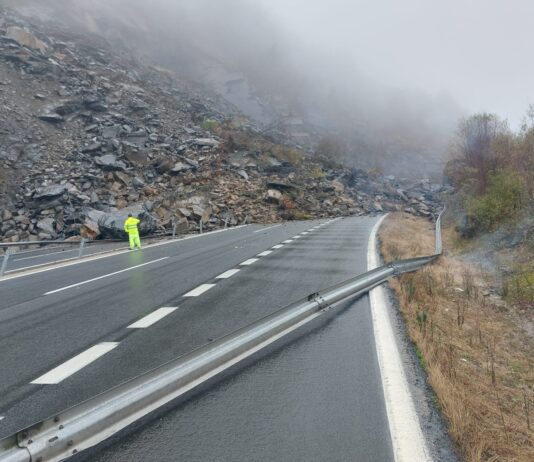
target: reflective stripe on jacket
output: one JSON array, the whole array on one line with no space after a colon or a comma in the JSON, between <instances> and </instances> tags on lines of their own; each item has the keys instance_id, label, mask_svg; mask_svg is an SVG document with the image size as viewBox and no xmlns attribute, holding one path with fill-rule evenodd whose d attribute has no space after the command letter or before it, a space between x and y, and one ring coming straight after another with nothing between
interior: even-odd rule
<instances>
[{"instance_id":1,"label":"reflective stripe on jacket","mask_svg":"<svg viewBox=\"0 0 534 462\"><path fill-rule=\"evenodd\" d=\"M124 230L129 234L138 234L138 227L137 227L140 222L140 220L136 218L132 217L129 217L125 222L124 226Z\"/></svg>"}]
</instances>

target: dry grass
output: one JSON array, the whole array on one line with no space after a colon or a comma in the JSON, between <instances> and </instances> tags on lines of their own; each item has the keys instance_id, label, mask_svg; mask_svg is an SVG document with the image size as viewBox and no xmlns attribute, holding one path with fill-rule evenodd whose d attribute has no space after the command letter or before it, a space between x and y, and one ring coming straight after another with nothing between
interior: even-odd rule
<instances>
[{"instance_id":1,"label":"dry grass","mask_svg":"<svg viewBox=\"0 0 534 462\"><path fill-rule=\"evenodd\" d=\"M534 461L534 347L533 339L517 325L517 314L498 297L490 294L487 277L477 268L447 254L431 267L393 280L391 285L397 295L410 335L418 350L420 357L449 428L450 435L457 444L466 462L487 461L527 462ZM381 229L382 252L386 261L431 253L434 245L433 226L427 221L398 213L390 215ZM454 232L447 230L444 234L444 249L450 248Z\"/></svg>"}]
</instances>

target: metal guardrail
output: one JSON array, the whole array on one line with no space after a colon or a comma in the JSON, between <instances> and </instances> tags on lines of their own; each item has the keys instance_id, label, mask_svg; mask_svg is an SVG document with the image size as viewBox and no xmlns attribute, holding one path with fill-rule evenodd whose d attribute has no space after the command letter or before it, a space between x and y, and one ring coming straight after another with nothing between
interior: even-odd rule
<instances>
[{"instance_id":1,"label":"metal guardrail","mask_svg":"<svg viewBox=\"0 0 534 462\"><path fill-rule=\"evenodd\" d=\"M2 260L0 264L0 277L4 275L7 269L8 264L14 255L19 255L23 252L12 252L11 248L38 246L56 246L59 248L62 246L78 246L79 249L77 257L68 258L71 260L83 257L86 246L91 245L101 245L117 243L128 243L127 238L123 239L111 239L91 240L83 238L79 240L56 240L34 241L24 241L4 243L0 243L0 249L6 249L5 253L0 256ZM177 237L177 226L173 222L172 231L164 233L143 236L143 239L155 239L169 237L173 239L181 236L180 233ZM199 229L200 234L204 233L202 222L200 222ZM224 229L228 228L228 221L227 218L224 222ZM36 248L34 251L41 250ZM49 262L51 263L58 263L57 262Z\"/></svg>"},{"instance_id":2,"label":"metal guardrail","mask_svg":"<svg viewBox=\"0 0 534 462\"><path fill-rule=\"evenodd\" d=\"M438 254L430 256L392 262L332 287L313 294L229 335L216 340L195 350L39 423L29 427L0 442L0 462L29 462L33 461L50 462L59 461L98 444L144 416L177 398L206 380L211 378L326 312L334 305L351 297L358 296L383 283L392 276L417 270L438 258ZM436 223L436 250L441 240L440 219Z\"/></svg>"}]
</instances>

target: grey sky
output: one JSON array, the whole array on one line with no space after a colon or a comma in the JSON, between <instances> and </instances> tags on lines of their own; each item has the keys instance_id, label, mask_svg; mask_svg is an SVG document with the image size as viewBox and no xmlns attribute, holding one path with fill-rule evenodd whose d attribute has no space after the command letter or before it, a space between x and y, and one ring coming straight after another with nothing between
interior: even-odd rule
<instances>
[{"instance_id":1,"label":"grey sky","mask_svg":"<svg viewBox=\"0 0 534 462\"><path fill-rule=\"evenodd\" d=\"M509 119L512 125L518 125L530 102L534 103L534 62L529 53L530 47L534 42L534 0L281 0L260 0L264 7L290 28L297 37L313 46L344 55L347 61L353 61L366 74L373 79L391 86L405 88L414 87L432 94L449 93L468 111L485 111L496 112Z\"/></svg>"}]
</instances>

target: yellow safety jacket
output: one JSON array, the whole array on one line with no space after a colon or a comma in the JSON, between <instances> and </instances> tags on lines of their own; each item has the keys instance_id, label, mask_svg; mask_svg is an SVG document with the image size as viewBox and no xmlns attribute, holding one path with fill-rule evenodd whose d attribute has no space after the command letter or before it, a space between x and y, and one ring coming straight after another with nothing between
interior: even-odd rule
<instances>
[{"instance_id":1,"label":"yellow safety jacket","mask_svg":"<svg viewBox=\"0 0 534 462\"><path fill-rule=\"evenodd\" d=\"M140 220L136 218L132 217L129 217L125 222L124 226L124 230L130 235L131 234L135 235L138 234L138 227L137 227L140 222Z\"/></svg>"}]
</instances>

